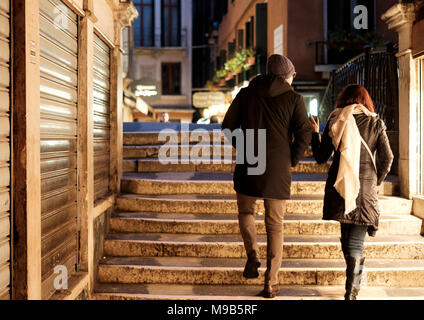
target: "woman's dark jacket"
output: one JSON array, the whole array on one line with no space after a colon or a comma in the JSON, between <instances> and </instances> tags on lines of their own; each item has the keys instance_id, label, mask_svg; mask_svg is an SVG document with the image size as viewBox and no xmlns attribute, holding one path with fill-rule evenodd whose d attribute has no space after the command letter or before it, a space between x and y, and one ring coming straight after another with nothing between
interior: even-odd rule
<instances>
[{"instance_id":1,"label":"woman's dark jacket","mask_svg":"<svg viewBox=\"0 0 424 320\"><path fill-rule=\"evenodd\" d=\"M323 220L335 220L344 223L367 226L370 235L374 236L378 228L380 214L378 204L378 195L376 190L376 186L380 186L383 182L391 168L393 161L393 155L386 132L386 127L383 121L375 117L369 117L364 114L354 115L359 131L364 140L368 145L372 153L376 155L376 170L373 164L372 159L365 147L361 143L360 168L360 188L359 195L357 199L357 208L346 217L344 214L345 206L344 200L339 194L334 187L337 177L340 160L340 151L334 152L333 162L329 170L325 191ZM321 138L318 133L314 133L312 139L313 154L317 162L321 164L327 162L335 150L330 136L328 123Z\"/></svg>"},{"instance_id":2,"label":"woman's dark jacket","mask_svg":"<svg viewBox=\"0 0 424 320\"><path fill-rule=\"evenodd\" d=\"M236 192L258 198L281 199L290 199L291 173L291 166L295 167L303 155L311 139L311 132L305 104L303 97L294 91L288 83L278 78L268 75L260 75L253 80L247 88L241 90L228 110L222 125L222 129L228 129L232 132L241 128L246 138L246 129L254 129L255 133L259 129L266 129L266 163L265 172L260 175L248 175L248 169L257 166L247 164L245 160L244 164L237 164L234 175L234 188ZM255 156L261 150L256 143ZM236 146L233 139L232 144Z\"/></svg>"}]
</instances>

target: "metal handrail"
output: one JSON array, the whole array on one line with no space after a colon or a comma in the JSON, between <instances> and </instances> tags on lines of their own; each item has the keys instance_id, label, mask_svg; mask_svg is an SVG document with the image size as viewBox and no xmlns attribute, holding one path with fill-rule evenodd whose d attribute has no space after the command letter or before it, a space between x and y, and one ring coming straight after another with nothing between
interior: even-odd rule
<instances>
[{"instance_id":1,"label":"metal handrail","mask_svg":"<svg viewBox=\"0 0 424 320\"><path fill-rule=\"evenodd\" d=\"M386 43L386 50L371 51L370 47L366 46L363 53L349 60L337 69L332 71L329 83L327 87L320 106L321 119L325 121L334 107L336 97L345 86L351 84L360 84L367 88L373 98L377 113L386 123L389 130L397 131L398 123L398 87L397 60L395 55L395 51L392 44Z\"/></svg>"}]
</instances>

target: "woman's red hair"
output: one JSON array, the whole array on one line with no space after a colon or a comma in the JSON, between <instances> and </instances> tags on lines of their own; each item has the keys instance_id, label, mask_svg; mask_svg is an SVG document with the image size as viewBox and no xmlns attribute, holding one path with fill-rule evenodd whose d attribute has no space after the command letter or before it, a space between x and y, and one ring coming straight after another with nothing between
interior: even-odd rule
<instances>
[{"instance_id":1,"label":"woman's red hair","mask_svg":"<svg viewBox=\"0 0 424 320\"><path fill-rule=\"evenodd\" d=\"M363 86L357 85L349 85L345 87L339 95L336 104L336 108L343 108L350 105L355 104L361 104L368 108L368 110L374 113L375 109L373 101L368 91Z\"/></svg>"}]
</instances>

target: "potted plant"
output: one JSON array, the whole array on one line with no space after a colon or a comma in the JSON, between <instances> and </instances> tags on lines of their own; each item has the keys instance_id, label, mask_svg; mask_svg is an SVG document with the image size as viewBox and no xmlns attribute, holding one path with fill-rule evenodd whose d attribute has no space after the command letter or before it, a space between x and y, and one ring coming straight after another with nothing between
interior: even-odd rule
<instances>
[{"instance_id":1,"label":"potted plant","mask_svg":"<svg viewBox=\"0 0 424 320\"><path fill-rule=\"evenodd\" d=\"M234 59L233 57L233 61L235 68L234 73L237 74L241 73L243 71L244 63L247 57L244 52L245 51L240 51L236 53Z\"/></svg>"},{"instance_id":2,"label":"potted plant","mask_svg":"<svg viewBox=\"0 0 424 320\"><path fill-rule=\"evenodd\" d=\"M256 62L255 53L252 49L244 49L246 58L244 65L244 67L246 70L252 66L255 65Z\"/></svg>"},{"instance_id":3,"label":"potted plant","mask_svg":"<svg viewBox=\"0 0 424 320\"><path fill-rule=\"evenodd\" d=\"M227 73L225 79L227 81L233 79L234 75L235 67L234 62L231 60L230 60L225 63L225 70Z\"/></svg>"},{"instance_id":4,"label":"potted plant","mask_svg":"<svg viewBox=\"0 0 424 320\"><path fill-rule=\"evenodd\" d=\"M209 81L206 82L206 87L205 85L206 89L207 89L211 91L213 90L213 86L214 86L213 82L209 80Z\"/></svg>"},{"instance_id":5,"label":"potted plant","mask_svg":"<svg viewBox=\"0 0 424 320\"><path fill-rule=\"evenodd\" d=\"M342 64L354 57L363 52L364 46L370 44L372 48L376 48L380 47L384 45L382 38L379 34L370 32L366 33L358 33L336 32L329 32L329 36L326 43L328 51L329 60L330 64Z\"/></svg>"},{"instance_id":6,"label":"potted plant","mask_svg":"<svg viewBox=\"0 0 424 320\"><path fill-rule=\"evenodd\" d=\"M234 74L232 72L228 72L226 76L225 80L228 81L234 78Z\"/></svg>"},{"instance_id":7,"label":"potted plant","mask_svg":"<svg viewBox=\"0 0 424 320\"><path fill-rule=\"evenodd\" d=\"M219 86L224 86L226 82L226 78L227 72L225 69L220 69L222 70L218 70L216 74L216 79Z\"/></svg>"}]
</instances>

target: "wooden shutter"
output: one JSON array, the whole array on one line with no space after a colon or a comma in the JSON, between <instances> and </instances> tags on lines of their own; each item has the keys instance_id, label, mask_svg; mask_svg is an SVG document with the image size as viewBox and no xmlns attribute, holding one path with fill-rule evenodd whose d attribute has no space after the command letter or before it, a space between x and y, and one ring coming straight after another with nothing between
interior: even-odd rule
<instances>
[{"instance_id":1,"label":"wooden shutter","mask_svg":"<svg viewBox=\"0 0 424 320\"><path fill-rule=\"evenodd\" d=\"M67 266L69 276L75 271L78 253L77 244L77 139L78 125L77 118L78 96L78 23L77 16L61 0L40 0L40 96L41 172L42 247L41 251L42 259L42 295L43 299L49 298L55 291L54 285L54 267L59 266Z\"/></svg>"},{"instance_id":2,"label":"wooden shutter","mask_svg":"<svg viewBox=\"0 0 424 320\"><path fill-rule=\"evenodd\" d=\"M246 42L246 48L252 48L252 43L251 38L252 40L251 29L251 24L250 22L246 22L245 26L246 34L245 32Z\"/></svg>"},{"instance_id":3,"label":"wooden shutter","mask_svg":"<svg viewBox=\"0 0 424 320\"><path fill-rule=\"evenodd\" d=\"M94 121L94 198L96 202L106 196L110 190L109 184L110 176L110 48L96 34L94 37L94 90L94 103L93 107L94 115L93 117Z\"/></svg>"},{"instance_id":4,"label":"wooden shutter","mask_svg":"<svg viewBox=\"0 0 424 320\"><path fill-rule=\"evenodd\" d=\"M268 47L268 43L267 39L268 35L267 29L268 31L267 7L267 3L256 4L256 17L257 21L256 26L256 50L258 57L258 66L259 68L258 73L262 74L266 73L266 64Z\"/></svg>"},{"instance_id":5,"label":"wooden shutter","mask_svg":"<svg viewBox=\"0 0 424 320\"><path fill-rule=\"evenodd\" d=\"M238 48L244 48L244 30L240 29L242 30L238 30Z\"/></svg>"},{"instance_id":6,"label":"wooden shutter","mask_svg":"<svg viewBox=\"0 0 424 320\"><path fill-rule=\"evenodd\" d=\"M236 42L235 40L232 42L228 43L228 50L229 58L232 58L235 53L236 49Z\"/></svg>"},{"instance_id":7,"label":"wooden shutter","mask_svg":"<svg viewBox=\"0 0 424 320\"><path fill-rule=\"evenodd\" d=\"M11 207L10 194L11 173L10 160L10 137L11 133L10 126L10 36L10 0L0 0L0 300L6 299L10 299L10 252L10 221L11 219L10 212Z\"/></svg>"}]
</instances>

